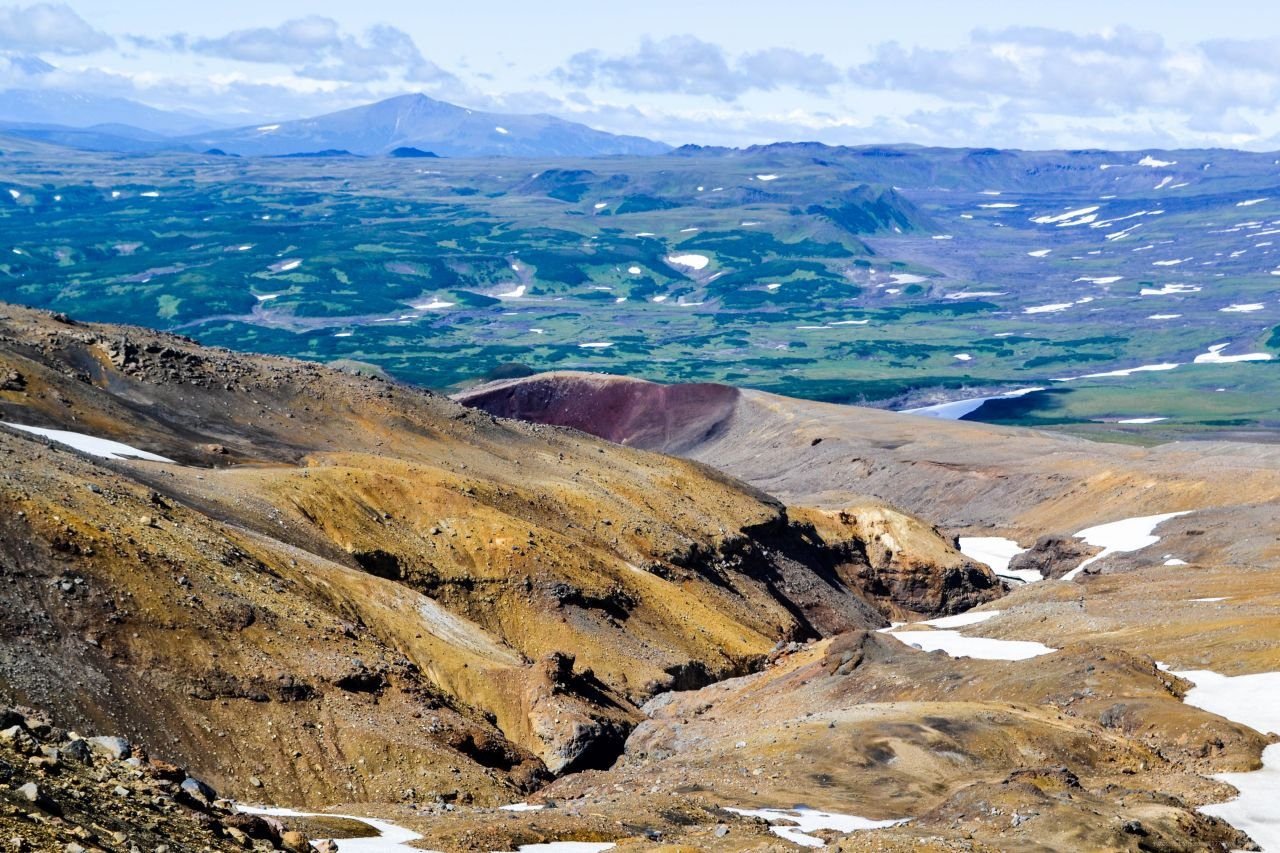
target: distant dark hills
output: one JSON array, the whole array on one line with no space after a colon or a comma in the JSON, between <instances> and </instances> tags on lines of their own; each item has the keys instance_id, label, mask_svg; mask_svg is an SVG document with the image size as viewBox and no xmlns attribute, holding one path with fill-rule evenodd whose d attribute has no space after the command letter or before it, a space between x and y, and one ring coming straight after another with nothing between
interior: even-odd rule
<instances>
[{"instance_id":1,"label":"distant dark hills","mask_svg":"<svg viewBox=\"0 0 1280 853\"><path fill-rule=\"evenodd\" d=\"M341 152L357 156L548 157L646 156L667 153L671 146L641 137L616 135L549 115L503 114L472 110L415 93L315 117L232 128L216 128L193 117L163 111L122 99L40 90L0 91L0 133L86 150L138 153L166 151L217 152L241 156L286 156Z\"/></svg>"}]
</instances>

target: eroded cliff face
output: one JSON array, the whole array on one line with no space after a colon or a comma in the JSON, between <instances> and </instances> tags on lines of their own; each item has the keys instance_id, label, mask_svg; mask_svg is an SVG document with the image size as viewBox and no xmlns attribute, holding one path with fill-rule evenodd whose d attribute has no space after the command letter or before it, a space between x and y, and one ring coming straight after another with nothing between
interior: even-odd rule
<instances>
[{"instance_id":1,"label":"eroded cliff face","mask_svg":"<svg viewBox=\"0 0 1280 853\"><path fill-rule=\"evenodd\" d=\"M28 433L0 429L0 602L9 616L0 629L0 697L48 709L65 725L85 725L145 740L229 792L294 804L429 799L493 804L518 799L559 772L609 766L642 716L638 705L663 689L692 688L757 669L777 644L881 626L901 611L940 613L1002 593L989 574L972 574L936 533L895 516L873 545L869 527L806 516L701 464L622 447L576 432L498 420L427 392L286 360L237 355L143 330L86 325L6 306L0 325L0 420L113 439L171 459L174 463L93 457ZM884 561L886 534L902 552Z\"/></svg>"}]
</instances>

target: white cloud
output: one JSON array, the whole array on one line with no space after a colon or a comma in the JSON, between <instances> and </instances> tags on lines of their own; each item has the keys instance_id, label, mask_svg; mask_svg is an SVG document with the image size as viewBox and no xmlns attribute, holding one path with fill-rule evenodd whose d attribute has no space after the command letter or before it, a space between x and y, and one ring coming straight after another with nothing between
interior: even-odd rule
<instances>
[{"instance_id":1,"label":"white cloud","mask_svg":"<svg viewBox=\"0 0 1280 853\"><path fill-rule=\"evenodd\" d=\"M49 53L72 55L90 53L114 46L114 41L110 36L89 24L68 5L41 3L29 6L0 6L0 50L9 50L26 54Z\"/></svg>"},{"instance_id":2,"label":"white cloud","mask_svg":"<svg viewBox=\"0 0 1280 853\"><path fill-rule=\"evenodd\" d=\"M1080 117L1130 114L1135 111L1170 109L1188 116L1220 116L1236 108L1270 109L1280 95L1280 61L1267 60L1267 42L1209 42L1177 48L1168 46L1159 34L1124 28L1089 34L1042 28L1013 28L998 31L976 30L962 44L946 49L927 49L888 42L875 46L872 59L850 70L850 81L866 89L914 92L984 106L1012 100L1024 111Z\"/></svg>"},{"instance_id":3,"label":"white cloud","mask_svg":"<svg viewBox=\"0 0 1280 853\"><path fill-rule=\"evenodd\" d=\"M680 94L706 96L731 102L750 90L769 91L785 86L820 95L841 78L841 72L820 54L808 54L788 48L773 48L747 53L732 60L720 46L692 35L679 35L656 40L645 36L636 52L618 56L607 56L597 50L575 53L553 76L561 82L583 87L596 86L634 93Z\"/></svg>"},{"instance_id":4,"label":"white cloud","mask_svg":"<svg viewBox=\"0 0 1280 853\"><path fill-rule=\"evenodd\" d=\"M394 74L408 82L441 85L457 84L457 78L423 56L413 39L403 30L387 24L373 25L359 35L345 32L335 19L315 15L285 21L277 26L237 30L218 37L193 39L180 35L169 38L168 44L176 48L236 61L294 66L296 74L301 77L362 83L387 79ZM162 45L151 40L137 39L136 43L151 47Z\"/></svg>"}]
</instances>

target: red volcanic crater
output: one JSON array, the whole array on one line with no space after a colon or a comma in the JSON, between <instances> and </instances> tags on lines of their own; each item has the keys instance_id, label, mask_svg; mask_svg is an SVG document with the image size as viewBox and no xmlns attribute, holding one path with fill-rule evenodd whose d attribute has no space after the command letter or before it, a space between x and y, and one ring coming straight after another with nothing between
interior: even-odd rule
<instances>
[{"instance_id":1,"label":"red volcanic crater","mask_svg":"<svg viewBox=\"0 0 1280 853\"><path fill-rule=\"evenodd\" d=\"M516 380L487 384L455 396L460 403L503 417L573 428L624 445L676 454L713 436L730 418L740 395L736 388L712 383L664 385L613 375L554 372Z\"/></svg>"}]
</instances>

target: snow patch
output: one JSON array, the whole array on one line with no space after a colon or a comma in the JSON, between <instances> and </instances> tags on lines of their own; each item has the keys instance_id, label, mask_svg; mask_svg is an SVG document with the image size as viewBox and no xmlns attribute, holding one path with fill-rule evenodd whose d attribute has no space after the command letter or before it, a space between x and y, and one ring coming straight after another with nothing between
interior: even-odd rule
<instances>
[{"instance_id":1,"label":"snow patch","mask_svg":"<svg viewBox=\"0 0 1280 853\"><path fill-rule=\"evenodd\" d=\"M1013 570L1008 567L1014 557L1027 551L1012 540L1002 537L960 537L958 541L960 553L988 566L997 576L1019 580L1024 583L1038 582L1044 578L1039 571L1031 569Z\"/></svg>"},{"instance_id":2,"label":"snow patch","mask_svg":"<svg viewBox=\"0 0 1280 853\"><path fill-rule=\"evenodd\" d=\"M236 810L248 814L278 817L335 817L360 822L370 827L374 834L365 837L339 839L342 853L429 853L422 848L411 846L410 842L420 839L420 834L390 822L362 816L322 813L305 813L285 808L261 807L237 804Z\"/></svg>"},{"instance_id":3,"label":"snow patch","mask_svg":"<svg viewBox=\"0 0 1280 853\"><path fill-rule=\"evenodd\" d=\"M1208 352L1195 357L1194 363L1201 364L1220 364L1253 361L1268 361L1272 359L1272 354L1258 352L1226 356L1221 354L1224 349L1228 347L1231 343L1224 343L1210 346Z\"/></svg>"},{"instance_id":4,"label":"snow patch","mask_svg":"<svg viewBox=\"0 0 1280 853\"><path fill-rule=\"evenodd\" d=\"M818 848L826 846L823 840L807 833L822 830L832 830L843 833L889 827L905 822L905 820L875 820L854 816L820 811L803 806L797 806L792 809L747 809L725 808L730 812L748 817L758 817L770 821L773 834L804 847Z\"/></svg>"},{"instance_id":5,"label":"snow patch","mask_svg":"<svg viewBox=\"0 0 1280 853\"><path fill-rule=\"evenodd\" d=\"M1183 294L1200 292L1202 288L1196 285L1170 284L1166 284L1159 288L1143 288L1139 291L1141 296L1151 296Z\"/></svg>"},{"instance_id":6,"label":"snow patch","mask_svg":"<svg viewBox=\"0 0 1280 853\"><path fill-rule=\"evenodd\" d=\"M1027 307L1023 308L1023 313L1028 314L1053 313L1062 311L1071 307L1076 303L1056 303L1047 305Z\"/></svg>"},{"instance_id":7,"label":"snow patch","mask_svg":"<svg viewBox=\"0 0 1280 853\"><path fill-rule=\"evenodd\" d=\"M1075 534L1075 538L1083 539L1086 544L1104 548L1100 553L1083 561L1080 565L1063 576L1064 581L1072 580L1091 564L1117 553L1127 553L1143 549L1159 541L1160 537L1154 534L1155 528L1170 519L1190 514L1190 510L1149 516L1129 518L1088 528Z\"/></svg>"},{"instance_id":8,"label":"snow patch","mask_svg":"<svg viewBox=\"0 0 1280 853\"><path fill-rule=\"evenodd\" d=\"M1262 733L1280 733L1280 672L1262 673L1231 677L1208 671L1186 671L1172 673L1195 683L1195 687L1184 696L1185 703L1248 726ZM1203 813L1220 818L1246 833L1265 851L1280 851L1280 814L1275 807L1280 798L1280 743L1267 746L1262 755L1262 769L1254 772L1215 774L1215 778L1233 785L1240 791L1239 797L1227 802L1200 807Z\"/></svg>"},{"instance_id":9,"label":"snow patch","mask_svg":"<svg viewBox=\"0 0 1280 853\"><path fill-rule=\"evenodd\" d=\"M666 259L669 264L685 267L695 270L701 270L707 267L710 259L706 256L698 254L682 254L670 256Z\"/></svg>"},{"instance_id":10,"label":"snow patch","mask_svg":"<svg viewBox=\"0 0 1280 853\"><path fill-rule=\"evenodd\" d=\"M991 400L1016 398L1030 393L1045 390L1041 387L1032 387L1008 392L999 395L987 396L932 405L898 411L902 414L910 414L949 420L958 420L978 410L982 405Z\"/></svg>"},{"instance_id":11,"label":"snow patch","mask_svg":"<svg viewBox=\"0 0 1280 853\"><path fill-rule=\"evenodd\" d=\"M1061 214L1053 215L1052 214L1039 216L1029 220L1039 224L1054 224L1061 223L1091 214L1100 209L1098 205L1089 207L1072 210Z\"/></svg>"},{"instance_id":12,"label":"snow patch","mask_svg":"<svg viewBox=\"0 0 1280 853\"><path fill-rule=\"evenodd\" d=\"M5 426L24 432L41 436L93 456L110 459L138 459L161 462L174 463L172 459L138 449L126 444L77 432L47 428L36 427L7 422L0 422Z\"/></svg>"},{"instance_id":13,"label":"snow patch","mask_svg":"<svg viewBox=\"0 0 1280 853\"><path fill-rule=\"evenodd\" d=\"M1033 641L1006 640L967 636L956 630L928 630L924 631L890 631L886 632L905 644L929 652L941 650L953 657L970 657L975 659L1013 661L1024 660L1053 653L1057 650Z\"/></svg>"}]
</instances>

